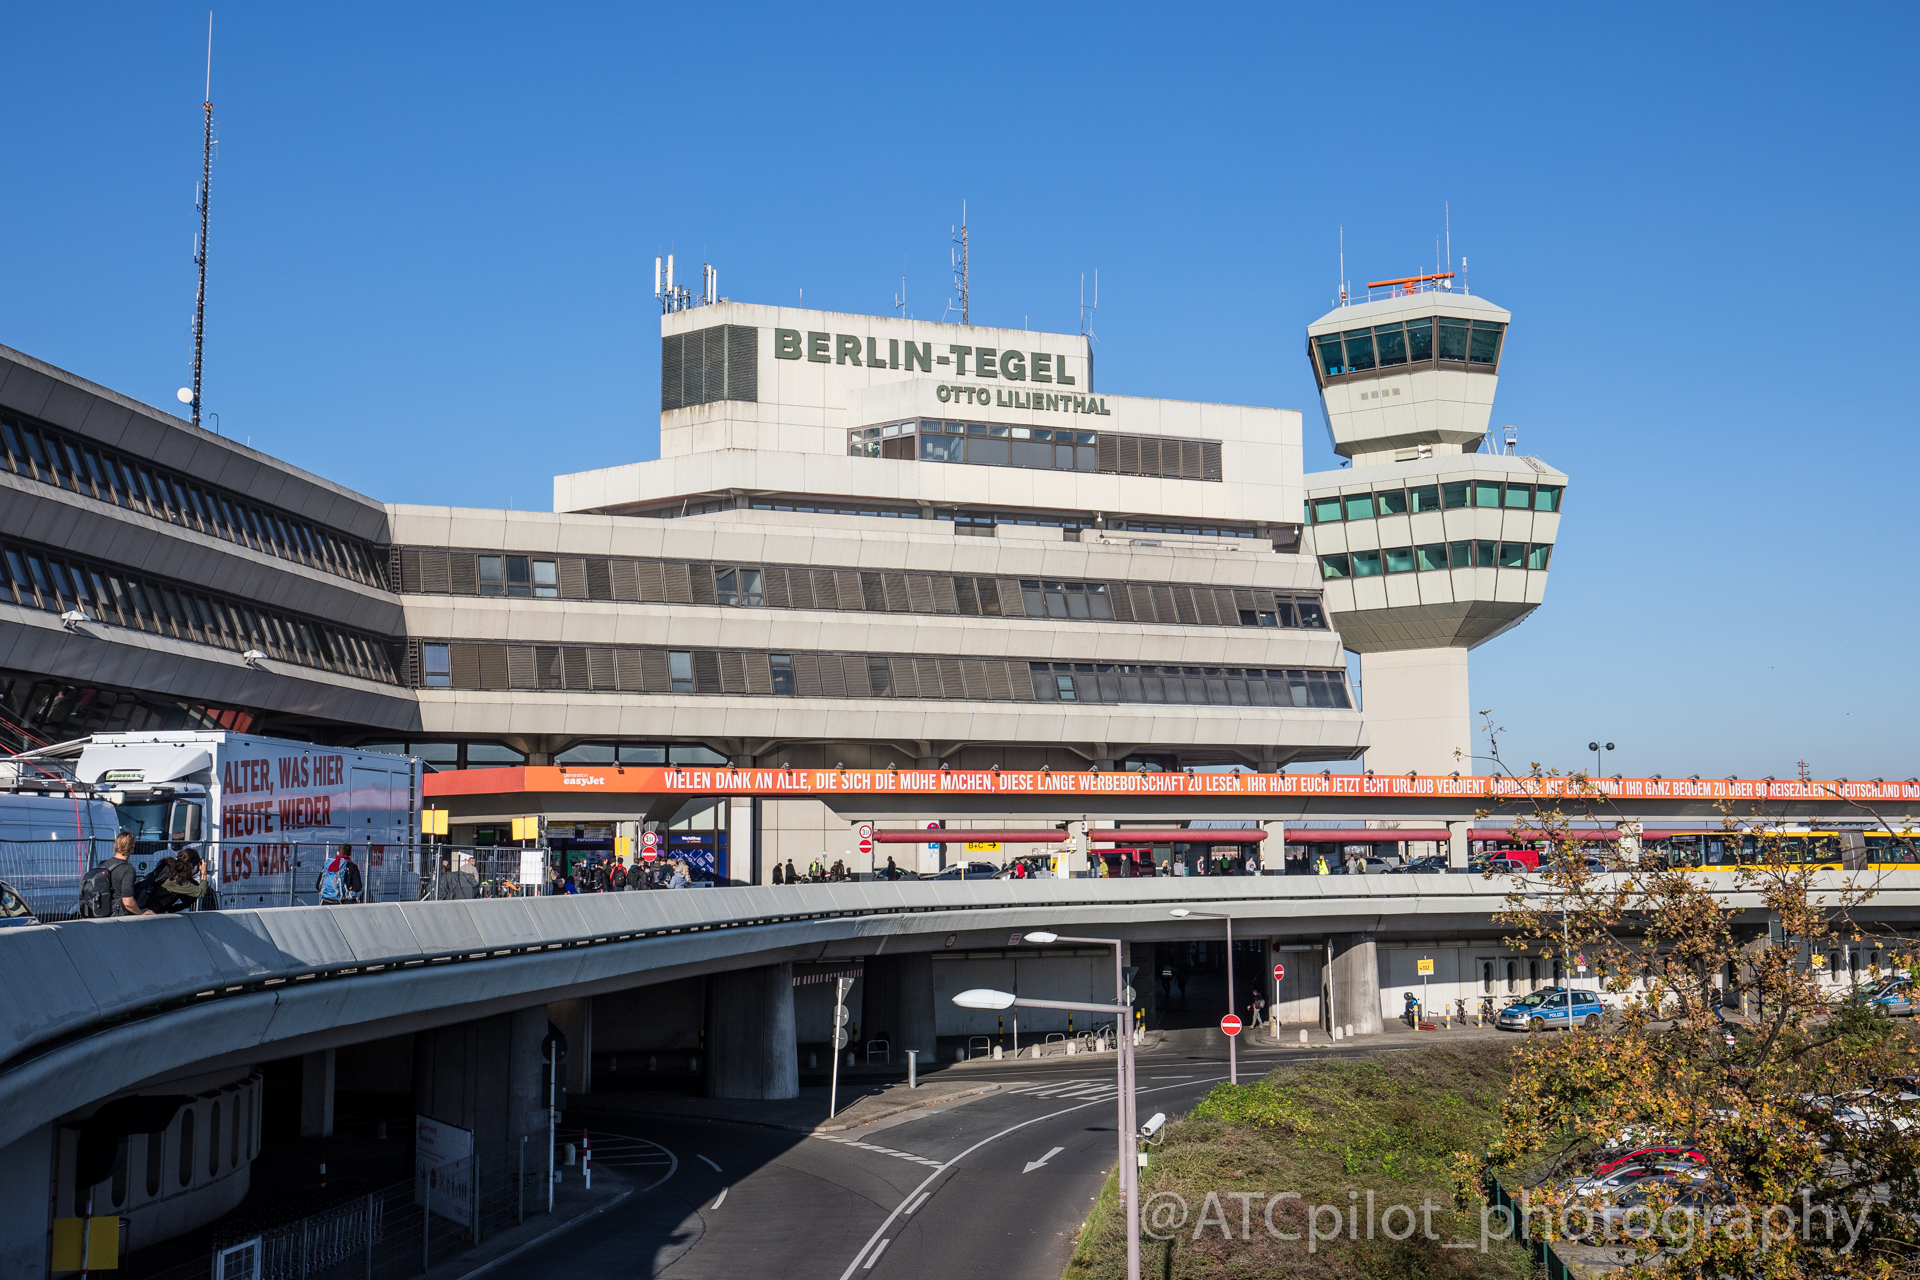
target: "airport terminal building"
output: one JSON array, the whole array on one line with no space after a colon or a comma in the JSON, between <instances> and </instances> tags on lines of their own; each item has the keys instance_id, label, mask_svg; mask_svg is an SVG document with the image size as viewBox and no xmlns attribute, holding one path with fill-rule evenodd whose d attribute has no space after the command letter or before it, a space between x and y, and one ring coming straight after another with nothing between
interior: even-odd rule
<instances>
[{"instance_id":1,"label":"airport terminal building","mask_svg":"<svg viewBox=\"0 0 1920 1280\"><path fill-rule=\"evenodd\" d=\"M661 457L555 478L552 513L387 504L353 492L18 352L0 351L0 736L18 747L122 728L219 727L412 752L442 770L571 763L1110 770L1239 767L1263 771L1361 758L1370 739L1345 665L1347 616L1377 638L1406 592L1370 597L1359 564L1368 532L1343 503L1371 473L1303 476L1299 412L1113 395L1097 387L1084 337L715 301L661 315ZM721 879L764 882L775 862L841 856L850 824L813 799L695 802L688 812L629 814L716 833ZM1492 567L1448 574L1455 593L1536 604L1539 583L1510 584L1498 542ZM508 796L455 811L456 840L484 842L525 803ZM1469 446L1451 437L1400 469L1462 466ZM605 809L545 806L549 823L606 823ZM1328 404L1368 380L1343 372L1321 377ZM1517 474L1523 459L1477 457L1468 469ZM1325 517L1327 493L1341 495L1340 525Z\"/></svg>"}]
</instances>

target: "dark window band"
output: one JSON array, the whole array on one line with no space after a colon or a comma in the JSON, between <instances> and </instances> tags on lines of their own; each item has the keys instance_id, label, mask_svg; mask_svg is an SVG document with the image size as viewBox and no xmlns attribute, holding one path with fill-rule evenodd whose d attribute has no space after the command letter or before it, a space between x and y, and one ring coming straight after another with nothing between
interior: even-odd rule
<instances>
[{"instance_id":1,"label":"dark window band","mask_svg":"<svg viewBox=\"0 0 1920 1280\"><path fill-rule=\"evenodd\" d=\"M430 673L422 687L492 690L559 690L659 694L1016 701L1060 700L1099 703L1161 703L1350 709L1345 670L1190 667L1050 663L951 656L853 654L507 644L452 640L410 641L409 670Z\"/></svg>"},{"instance_id":2,"label":"dark window band","mask_svg":"<svg viewBox=\"0 0 1920 1280\"><path fill-rule=\"evenodd\" d=\"M1158 584L1026 581L1003 578L834 569L584 557L547 557L404 547L399 552L401 589L408 594L478 595L943 615L1080 619L1174 625L1237 626L1325 629L1324 613L1318 595L1261 589Z\"/></svg>"},{"instance_id":3,"label":"dark window band","mask_svg":"<svg viewBox=\"0 0 1920 1280\"><path fill-rule=\"evenodd\" d=\"M256 648L273 660L391 684L398 684L386 638L349 631L328 623L217 595L183 583L149 577L44 548L15 543L0 543L0 601L55 613L79 610L91 625L112 625L242 653Z\"/></svg>"},{"instance_id":4,"label":"dark window band","mask_svg":"<svg viewBox=\"0 0 1920 1280\"><path fill-rule=\"evenodd\" d=\"M0 414L0 468L44 483L366 585L387 588L380 550L367 542L174 473L47 424L18 415Z\"/></svg>"}]
</instances>

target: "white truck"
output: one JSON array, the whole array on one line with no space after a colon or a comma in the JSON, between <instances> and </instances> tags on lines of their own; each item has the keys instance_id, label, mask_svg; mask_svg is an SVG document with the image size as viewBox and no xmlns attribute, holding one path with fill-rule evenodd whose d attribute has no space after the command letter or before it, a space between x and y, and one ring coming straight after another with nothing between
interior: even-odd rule
<instances>
[{"instance_id":1,"label":"white truck","mask_svg":"<svg viewBox=\"0 0 1920 1280\"><path fill-rule=\"evenodd\" d=\"M191 847L201 851L222 907L231 909L316 904L319 875L341 844L350 844L364 882L364 901L412 901L417 897L422 763L416 758L222 731L96 733L84 748L74 769L74 781L114 807L118 828L136 836L135 871L142 874L170 851Z\"/></svg>"}]
</instances>

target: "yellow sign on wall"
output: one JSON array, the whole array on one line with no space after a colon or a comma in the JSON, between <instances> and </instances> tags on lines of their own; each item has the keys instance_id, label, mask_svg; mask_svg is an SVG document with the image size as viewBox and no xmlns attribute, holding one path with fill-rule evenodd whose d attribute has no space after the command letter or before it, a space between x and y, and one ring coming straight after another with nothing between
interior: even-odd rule
<instances>
[{"instance_id":1,"label":"yellow sign on wall","mask_svg":"<svg viewBox=\"0 0 1920 1280\"><path fill-rule=\"evenodd\" d=\"M51 1243L51 1264L54 1271L79 1271L82 1267L82 1242L84 1225L87 1244L85 1264L88 1270L118 1269L118 1258L120 1218L116 1216L94 1216L90 1220L81 1218L54 1219Z\"/></svg>"},{"instance_id":2,"label":"yellow sign on wall","mask_svg":"<svg viewBox=\"0 0 1920 1280\"><path fill-rule=\"evenodd\" d=\"M966 853L997 853L1002 852L1002 844L998 842L970 842L965 843L964 848Z\"/></svg>"},{"instance_id":3,"label":"yellow sign on wall","mask_svg":"<svg viewBox=\"0 0 1920 1280\"><path fill-rule=\"evenodd\" d=\"M1436 971L1434 967L1435 961L1429 958L1422 958L1417 961L1417 975L1430 976Z\"/></svg>"}]
</instances>

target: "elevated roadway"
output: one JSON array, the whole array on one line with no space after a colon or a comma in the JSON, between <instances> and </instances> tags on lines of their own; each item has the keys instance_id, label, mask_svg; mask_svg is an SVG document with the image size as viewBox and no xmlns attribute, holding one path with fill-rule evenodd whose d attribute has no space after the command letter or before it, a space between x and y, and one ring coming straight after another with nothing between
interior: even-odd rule
<instances>
[{"instance_id":1,"label":"elevated roadway","mask_svg":"<svg viewBox=\"0 0 1920 1280\"><path fill-rule=\"evenodd\" d=\"M1513 881L1460 875L1427 876L1159 878L880 883L698 890L226 912L46 925L0 932L8 980L0 989L0 1146L100 1100L183 1076L316 1051L688 976L858 956L1004 947L1021 932L1046 927L1142 941L1214 937L1213 921L1169 917L1175 905L1228 913L1240 935L1285 938L1499 936L1493 919ZM1896 922L1913 920L1920 905L1920 872L1879 873L1877 895L1860 916ZM1728 893L1732 906L1758 911L1757 893ZM1821 873L1837 890L1850 873Z\"/></svg>"}]
</instances>

